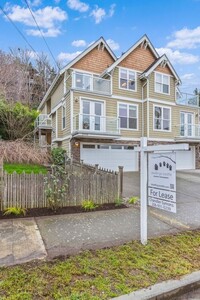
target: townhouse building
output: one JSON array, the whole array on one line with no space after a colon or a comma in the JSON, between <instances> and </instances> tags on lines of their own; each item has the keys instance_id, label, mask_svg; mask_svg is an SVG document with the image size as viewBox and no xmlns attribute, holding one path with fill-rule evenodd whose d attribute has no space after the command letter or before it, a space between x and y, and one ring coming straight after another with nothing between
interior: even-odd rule
<instances>
[{"instance_id":1,"label":"townhouse building","mask_svg":"<svg viewBox=\"0 0 200 300\"><path fill-rule=\"evenodd\" d=\"M124 171L137 171L139 167L139 160L138 153L133 150L139 146L141 137L146 136L149 144L189 143L190 151L177 151L177 169L191 169L200 168L200 142L199 107L198 96L181 93L179 88L181 80L166 55L159 56L148 37L145 35L117 59L115 55L102 37L90 46L61 70L54 80L42 101L39 107L41 113L36 122L36 131L39 135L40 144L65 148L69 157L91 164L98 164L103 167L116 170L119 165L124 166Z\"/></svg>"}]
</instances>

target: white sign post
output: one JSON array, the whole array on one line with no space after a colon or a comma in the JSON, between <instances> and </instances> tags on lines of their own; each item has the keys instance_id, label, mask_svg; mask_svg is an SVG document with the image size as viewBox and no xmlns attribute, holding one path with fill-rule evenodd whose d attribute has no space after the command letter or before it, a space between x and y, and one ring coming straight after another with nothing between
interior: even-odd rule
<instances>
[{"instance_id":1,"label":"white sign post","mask_svg":"<svg viewBox=\"0 0 200 300\"><path fill-rule=\"evenodd\" d=\"M141 141L141 147L136 148L135 151L140 152L140 239L142 244L145 245L147 244L147 187L149 186L148 190L149 202L150 205L155 207L165 209L169 211L176 212L176 181L173 179L176 178L175 159L175 153L172 151L182 150L189 151L189 144L179 144L147 146L147 138L142 136ZM152 152L152 156L149 157L149 176L147 176L148 172L147 153ZM160 171L156 173L155 167L157 170L157 163ZM147 184L147 177L149 180L148 185ZM170 151L172 153L166 153ZM166 166L167 170L164 170Z\"/></svg>"}]
</instances>

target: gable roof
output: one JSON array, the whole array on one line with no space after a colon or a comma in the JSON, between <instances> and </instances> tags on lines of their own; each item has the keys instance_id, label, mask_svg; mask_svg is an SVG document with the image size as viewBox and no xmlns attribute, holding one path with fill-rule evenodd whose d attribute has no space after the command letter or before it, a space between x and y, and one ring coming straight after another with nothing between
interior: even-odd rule
<instances>
[{"instance_id":1,"label":"gable roof","mask_svg":"<svg viewBox=\"0 0 200 300\"><path fill-rule=\"evenodd\" d=\"M52 91L54 87L60 78L61 75L68 69L81 59L87 54L101 43L103 43L105 47L111 56L116 62L117 58L116 56L107 43L103 37L100 37L97 41L93 43L76 57L63 68L60 70L54 79L51 85L47 91L41 102L38 107L38 109L40 109L47 99Z\"/></svg>"},{"instance_id":2,"label":"gable roof","mask_svg":"<svg viewBox=\"0 0 200 300\"><path fill-rule=\"evenodd\" d=\"M140 79L145 78L147 78L149 74L151 74L162 62L166 62L166 63L174 76L179 84L181 83L181 79L180 78L173 67L168 58L165 54L163 55L159 58L152 64L140 75Z\"/></svg>"},{"instance_id":3,"label":"gable roof","mask_svg":"<svg viewBox=\"0 0 200 300\"><path fill-rule=\"evenodd\" d=\"M103 72L102 76L107 73L108 73L114 69L112 68L114 68L122 61L134 50L142 43L144 42L148 42L147 43L154 55L156 59L160 57L159 56L153 45L147 35L146 34L141 38L132 46L123 54L122 54L120 58L119 58L108 68Z\"/></svg>"},{"instance_id":4,"label":"gable roof","mask_svg":"<svg viewBox=\"0 0 200 300\"><path fill-rule=\"evenodd\" d=\"M111 49L103 37L100 37L97 41L93 43L70 62L60 71L61 74L65 72L65 71L71 67L87 54L97 46L101 43L103 43L105 47L114 60L115 62L117 59L117 58L113 51Z\"/></svg>"}]
</instances>

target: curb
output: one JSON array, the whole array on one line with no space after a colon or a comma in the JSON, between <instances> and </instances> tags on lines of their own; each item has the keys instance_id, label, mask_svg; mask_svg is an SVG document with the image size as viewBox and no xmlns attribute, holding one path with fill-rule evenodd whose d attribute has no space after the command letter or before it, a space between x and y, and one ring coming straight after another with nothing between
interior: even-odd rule
<instances>
[{"instance_id":1,"label":"curb","mask_svg":"<svg viewBox=\"0 0 200 300\"><path fill-rule=\"evenodd\" d=\"M129 294L120 296L115 298L112 298L112 300L164 300L173 299L173 297L175 297L180 296L184 294L200 287L200 271L198 271L182 277L178 280L170 280L159 283L144 289L133 292Z\"/></svg>"}]
</instances>

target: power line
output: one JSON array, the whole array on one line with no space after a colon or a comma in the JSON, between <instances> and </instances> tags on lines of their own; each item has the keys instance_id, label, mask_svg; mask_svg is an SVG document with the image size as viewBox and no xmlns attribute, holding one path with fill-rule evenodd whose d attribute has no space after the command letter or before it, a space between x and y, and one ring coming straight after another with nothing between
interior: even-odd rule
<instances>
[{"instance_id":1,"label":"power line","mask_svg":"<svg viewBox=\"0 0 200 300\"><path fill-rule=\"evenodd\" d=\"M38 54L29 42L24 35L20 30L15 24L9 16L1 6L0 5L0 9L7 18L12 24L15 28L17 31L29 46L32 50L37 56L39 58L40 60L40 58Z\"/></svg>"},{"instance_id":2,"label":"power line","mask_svg":"<svg viewBox=\"0 0 200 300\"><path fill-rule=\"evenodd\" d=\"M43 38L44 42L52 57L55 63L58 68L59 69L60 69L52 52L42 32L38 24L31 8L27 0L24 0L25 4L26 2L27 8L28 8L35 23L40 33L42 38Z\"/></svg>"}]
</instances>

